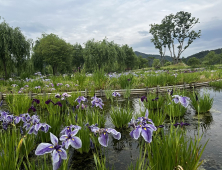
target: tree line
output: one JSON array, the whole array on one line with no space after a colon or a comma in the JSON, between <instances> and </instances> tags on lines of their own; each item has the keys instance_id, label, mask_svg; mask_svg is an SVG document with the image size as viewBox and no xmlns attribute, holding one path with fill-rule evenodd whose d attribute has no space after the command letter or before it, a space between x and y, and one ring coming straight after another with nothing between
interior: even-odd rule
<instances>
[{"instance_id":1,"label":"tree line","mask_svg":"<svg viewBox=\"0 0 222 170\"><path fill-rule=\"evenodd\" d=\"M105 38L101 41L89 40L83 46L79 43L71 44L53 33L49 34L44 34L34 42L30 39L26 38L18 27L15 28L11 27L4 20L0 24L0 63L1 67L0 72L3 77L7 78L14 74L18 76L26 77L38 71L44 74L57 74L72 73L77 70L83 69L87 72L92 72L97 69L103 69L108 72L129 70L139 68L143 68L148 66L148 61L141 56L137 56L134 52L133 49L126 44L121 46Z\"/></svg>"}]
</instances>

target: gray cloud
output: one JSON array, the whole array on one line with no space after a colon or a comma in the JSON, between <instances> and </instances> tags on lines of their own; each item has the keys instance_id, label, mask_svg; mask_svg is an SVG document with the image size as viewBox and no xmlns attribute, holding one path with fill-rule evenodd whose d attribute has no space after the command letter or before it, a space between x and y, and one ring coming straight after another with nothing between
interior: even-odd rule
<instances>
[{"instance_id":1,"label":"gray cloud","mask_svg":"<svg viewBox=\"0 0 222 170\"><path fill-rule=\"evenodd\" d=\"M77 42L82 44L90 39L100 40L107 37L109 41L113 41L121 45L124 44L128 44L133 47L134 50L147 53L158 54L158 51L150 41L150 36L148 32L150 24L156 23L160 23L165 16L171 13L175 13L182 10L192 13L192 16L198 17L201 23L194 27L195 30L202 29L202 34L201 38L197 40L185 51L183 55L187 56L205 49L205 50L219 48L220 44L222 44L220 28L222 28L221 22L222 20L221 10L222 2L221 0L215 0L211 2L207 0L180 0L142 0L138 1L132 0L111 0L113 1L95 0L86 1L80 0L46 0L0 0L0 6L1 16L5 18L6 22L11 26L20 28L27 38L31 38L35 40L43 33L53 33L73 44Z\"/></svg>"}]
</instances>

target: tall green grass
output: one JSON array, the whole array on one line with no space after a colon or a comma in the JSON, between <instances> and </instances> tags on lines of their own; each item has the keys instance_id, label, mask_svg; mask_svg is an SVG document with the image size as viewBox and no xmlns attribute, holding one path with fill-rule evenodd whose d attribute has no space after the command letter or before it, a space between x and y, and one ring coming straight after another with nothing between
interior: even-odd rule
<instances>
[{"instance_id":1,"label":"tall green grass","mask_svg":"<svg viewBox=\"0 0 222 170\"><path fill-rule=\"evenodd\" d=\"M125 128L129 125L128 124L132 118L133 116L133 111L129 108L123 109L125 108L112 108L111 110L110 117L111 121L116 128Z\"/></svg>"},{"instance_id":2,"label":"tall green grass","mask_svg":"<svg viewBox=\"0 0 222 170\"><path fill-rule=\"evenodd\" d=\"M149 161L149 168L150 166L153 170L168 169L172 169L176 168L180 166L181 167L185 170L187 169L191 170L196 170L202 164L202 160L200 163L201 154L202 155L207 143L207 141L203 147L199 142L201 140L195 137L195 139L189 138L186 137L186 134L184 130L180 128L175 128L171 125L169 133L165 133L163 129L160 135L156 133L153 137L153 141L149 144L145 144L147 145L143 146L147 148L148 159Z\"/></svg>"},{"instance_id":3,"label":"tall green grass","mask_svg":"<svg viewBox=\"0 0 222 170\"><path fill-rule=\"evenodd\" d=\"M210 110L212 107L214 99L210 97L210 94L208 93L203 93L203 95L202 96L198 94L197 93L198 100L197 102L196 97L194 91L192 96L191 94L191 103L192 105L196 111L197 113L198 111L198 106L199 108L199 113L204 113Z\"/></svg>"}]
</instances>

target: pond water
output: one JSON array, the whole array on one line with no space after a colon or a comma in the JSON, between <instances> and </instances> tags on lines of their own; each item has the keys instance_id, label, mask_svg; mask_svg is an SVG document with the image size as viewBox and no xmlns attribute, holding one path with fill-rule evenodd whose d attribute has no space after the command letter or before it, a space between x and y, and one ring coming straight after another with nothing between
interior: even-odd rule
<instances>
[{"instance_id":1,"label":"pond water","mask_svg":"<svg viewBox=\"0 0 222 170\"><path fill-rule=\"evenodd\" d=\"M198 118L200 123L199 130L199 136L203 135L201 140L201 144L204 145L208 141L207 145L202 156L201 160L204 160L203 164L201 165L200 170L215 170L222 169L222 146L221 142L222 138L222 93L218 90L214 88L208 87L197 89L201 94L207 91L214 100L212 109L207 113L202 114L198 117L193 109L189 107L187 112L184 117L185 122L189 122L191 125L186 127L187 131L187 135L193 138L198 135ZM131 129L127 129L123 130L120 130L122 136L120 140L116 140L110 136L109 139L109 143L108 147L103 149L103 153L106 157L106 166L111 169L120 170L126 169L130 164L135 162L139 155L139 147L138 142L130 137L129 133ZM85 169L89 170L94 169L94 162L92 153L84 154L82 155L73 150L74 154L71 158L70 163L76 165L71 169L76 170ZM140 111L140 109L144 110L144 108L140 103L140 96L132 96L129 101L131 106L135 113ZM110 127L115 128L112 124L109 119L109 113L107 116L106 127ZM105 99L103 99L106 107L104 109L108 112L110 108L109 102ZM127 105L128 100L121 99L118 103L120 105ZM169 121L166 119L164 130L168 130Z\"/></svg>"}]
</instances>

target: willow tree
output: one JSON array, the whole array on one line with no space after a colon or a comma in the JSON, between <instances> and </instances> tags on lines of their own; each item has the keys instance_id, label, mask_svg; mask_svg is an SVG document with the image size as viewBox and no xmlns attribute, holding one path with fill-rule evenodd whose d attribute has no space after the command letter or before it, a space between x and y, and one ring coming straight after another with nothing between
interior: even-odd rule
<instances>
[{"instance_id":1,"label":"willow tree","mask_svg":"<svg viewBox=\"0 0 222 170\"><path fill-rule=\"evenodd\" d=\"M29 56L30 50L30 45L29 41L27 41L25 37L22 33L18 27L14 28L9 26L5 21L4 21L0 23L0 61L4 71L5 77L6 78L8 78L8 70L9 66L15 65L17 69L17 70L19 74L22 67L26 61Z\"/></svg>"},{"instance_id":2,"label":"willow tree","mask_svg":"<svg viewBox=\"0 0 222 170\"><path fill-rule=\"evenodd\" d=\"M85 64L85 68L89 70L87 71L93 71L93 70L98 68L99 70L102 68L104 68L109 69L105 71L107 71L112 67L116 60L117 53L113 42L108 42L107 39L103 39L102 41L94 41L94 38L93 40L89 40L85 43L84 56Z\"/></svg>"}]
</instances>

